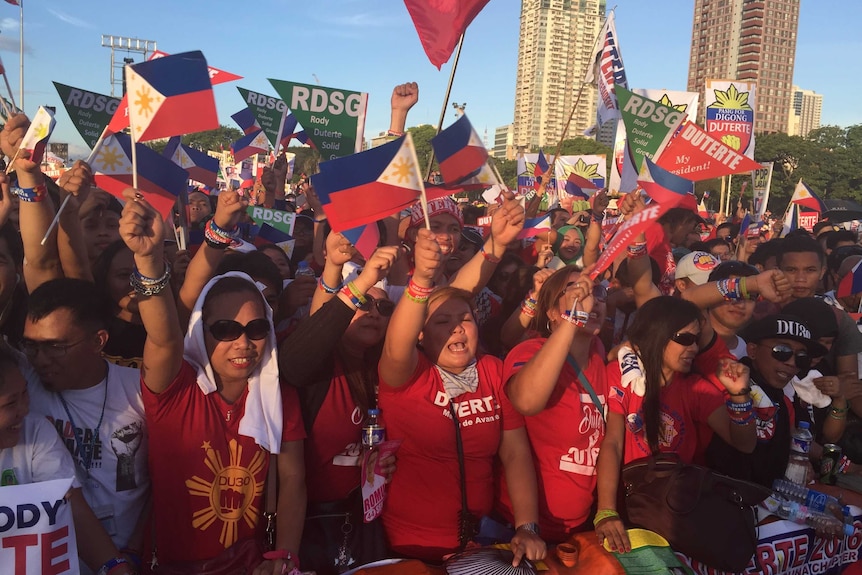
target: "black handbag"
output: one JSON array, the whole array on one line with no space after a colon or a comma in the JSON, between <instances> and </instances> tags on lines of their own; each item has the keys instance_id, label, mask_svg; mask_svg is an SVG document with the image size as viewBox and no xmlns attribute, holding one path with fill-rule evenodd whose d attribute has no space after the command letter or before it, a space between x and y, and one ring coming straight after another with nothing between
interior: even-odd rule
<instances>
[{"instance_id":1,"label":"black handbag","mask_svg":"<svg viewBox=\"0 0 862 575\"><path fill-rule=\"evenodd\" d=\"M661 454L657 456L638 459L624 466L621 471L627 523L653 531L664 537L673 549L713 568L734 572L742 571L751 560L757 547L756 514L754 507L772 493L766 487L719 474L705 467L682 463L675 454Z\"/></svg>"}]
</instances>

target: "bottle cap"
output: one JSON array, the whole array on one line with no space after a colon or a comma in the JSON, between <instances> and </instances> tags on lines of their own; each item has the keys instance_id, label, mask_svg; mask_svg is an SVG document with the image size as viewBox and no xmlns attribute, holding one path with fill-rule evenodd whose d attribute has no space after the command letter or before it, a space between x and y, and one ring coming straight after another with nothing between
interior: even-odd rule
<instances>
[{"instance_id":1,"label":"bottle cap","mask_svg":"<svg viewBox=\"0 0 862 575\"><path fill-rule=\"evenodd\" d=\"M797 426L803 429L810 429L810 423L806 421L800 421Z\"/></svg>"},{"instance_id":2,"label":"bottle cap","mask_svg":"<svg viewBox=\"0 0 862 575\"><path fill-rule=\"evenodd\" d=\"M851 536L855 532L855 528L853 525L849 524L845 524L843 529L845 537L846 536Z\"/></svg>"},{"instance_id":3,"label":"bottle cap","mask_svg":"<svg viewBox=\"0 0 862 575\"><path fill-rule=\"evenodd\" d=\"M372 408L368 409L368 415L371 416L376 416L380 415L380 410L375 408Z\"/></svg>"}]
</instances>

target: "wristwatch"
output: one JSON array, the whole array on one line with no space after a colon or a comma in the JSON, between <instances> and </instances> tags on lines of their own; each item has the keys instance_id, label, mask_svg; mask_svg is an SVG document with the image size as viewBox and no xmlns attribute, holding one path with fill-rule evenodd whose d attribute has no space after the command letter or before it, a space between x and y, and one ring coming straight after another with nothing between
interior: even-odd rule
<instances>
[{"instance_id":1,"label":"wristwatch","mask_svg":"<svg viewBox=\"0 0 862 575\"><path fill-rule=\"evenodd\" d=\"M534 522L525 523L520 525L516 528L516 531L524 530L538 536L540 535L540 529L538 524Z\"/></svg>"}]
</instances>

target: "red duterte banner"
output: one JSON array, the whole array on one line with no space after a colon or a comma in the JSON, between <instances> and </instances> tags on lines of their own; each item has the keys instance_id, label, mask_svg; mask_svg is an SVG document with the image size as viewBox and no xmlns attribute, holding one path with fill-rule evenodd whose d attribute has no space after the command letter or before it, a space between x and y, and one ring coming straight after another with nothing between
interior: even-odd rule
<instances>
[{"instance_id":1,"label":"red duterte banner","mask_svg":"<svg viewBox=\"0 0 862 575\"><path fill-rule=\"evenodd\" d=\"M732 174L748 172L761 168L761 165L714 138L694 123L686 121L680 131L661 153L655 163L664 169L693 181L700 181Z\"/></svg>"}]
</instances>

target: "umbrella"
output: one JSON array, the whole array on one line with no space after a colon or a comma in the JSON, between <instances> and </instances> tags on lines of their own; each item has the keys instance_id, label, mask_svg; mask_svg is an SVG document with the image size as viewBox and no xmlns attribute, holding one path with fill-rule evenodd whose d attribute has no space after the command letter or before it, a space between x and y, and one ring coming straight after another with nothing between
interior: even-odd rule
<instances>
[{"instance_id":1,"label":"umbrella","mask_svg":"<svg viewBox=\"0 0 862 575\"><path fill-rule=\"evenodd\" d=\"M821 219L834 223L839 223L854 220L862 220L862 205L852 200L840 199L827 199L824 202L829 209L821 215Z\"/></svg>"}]
</instances>

